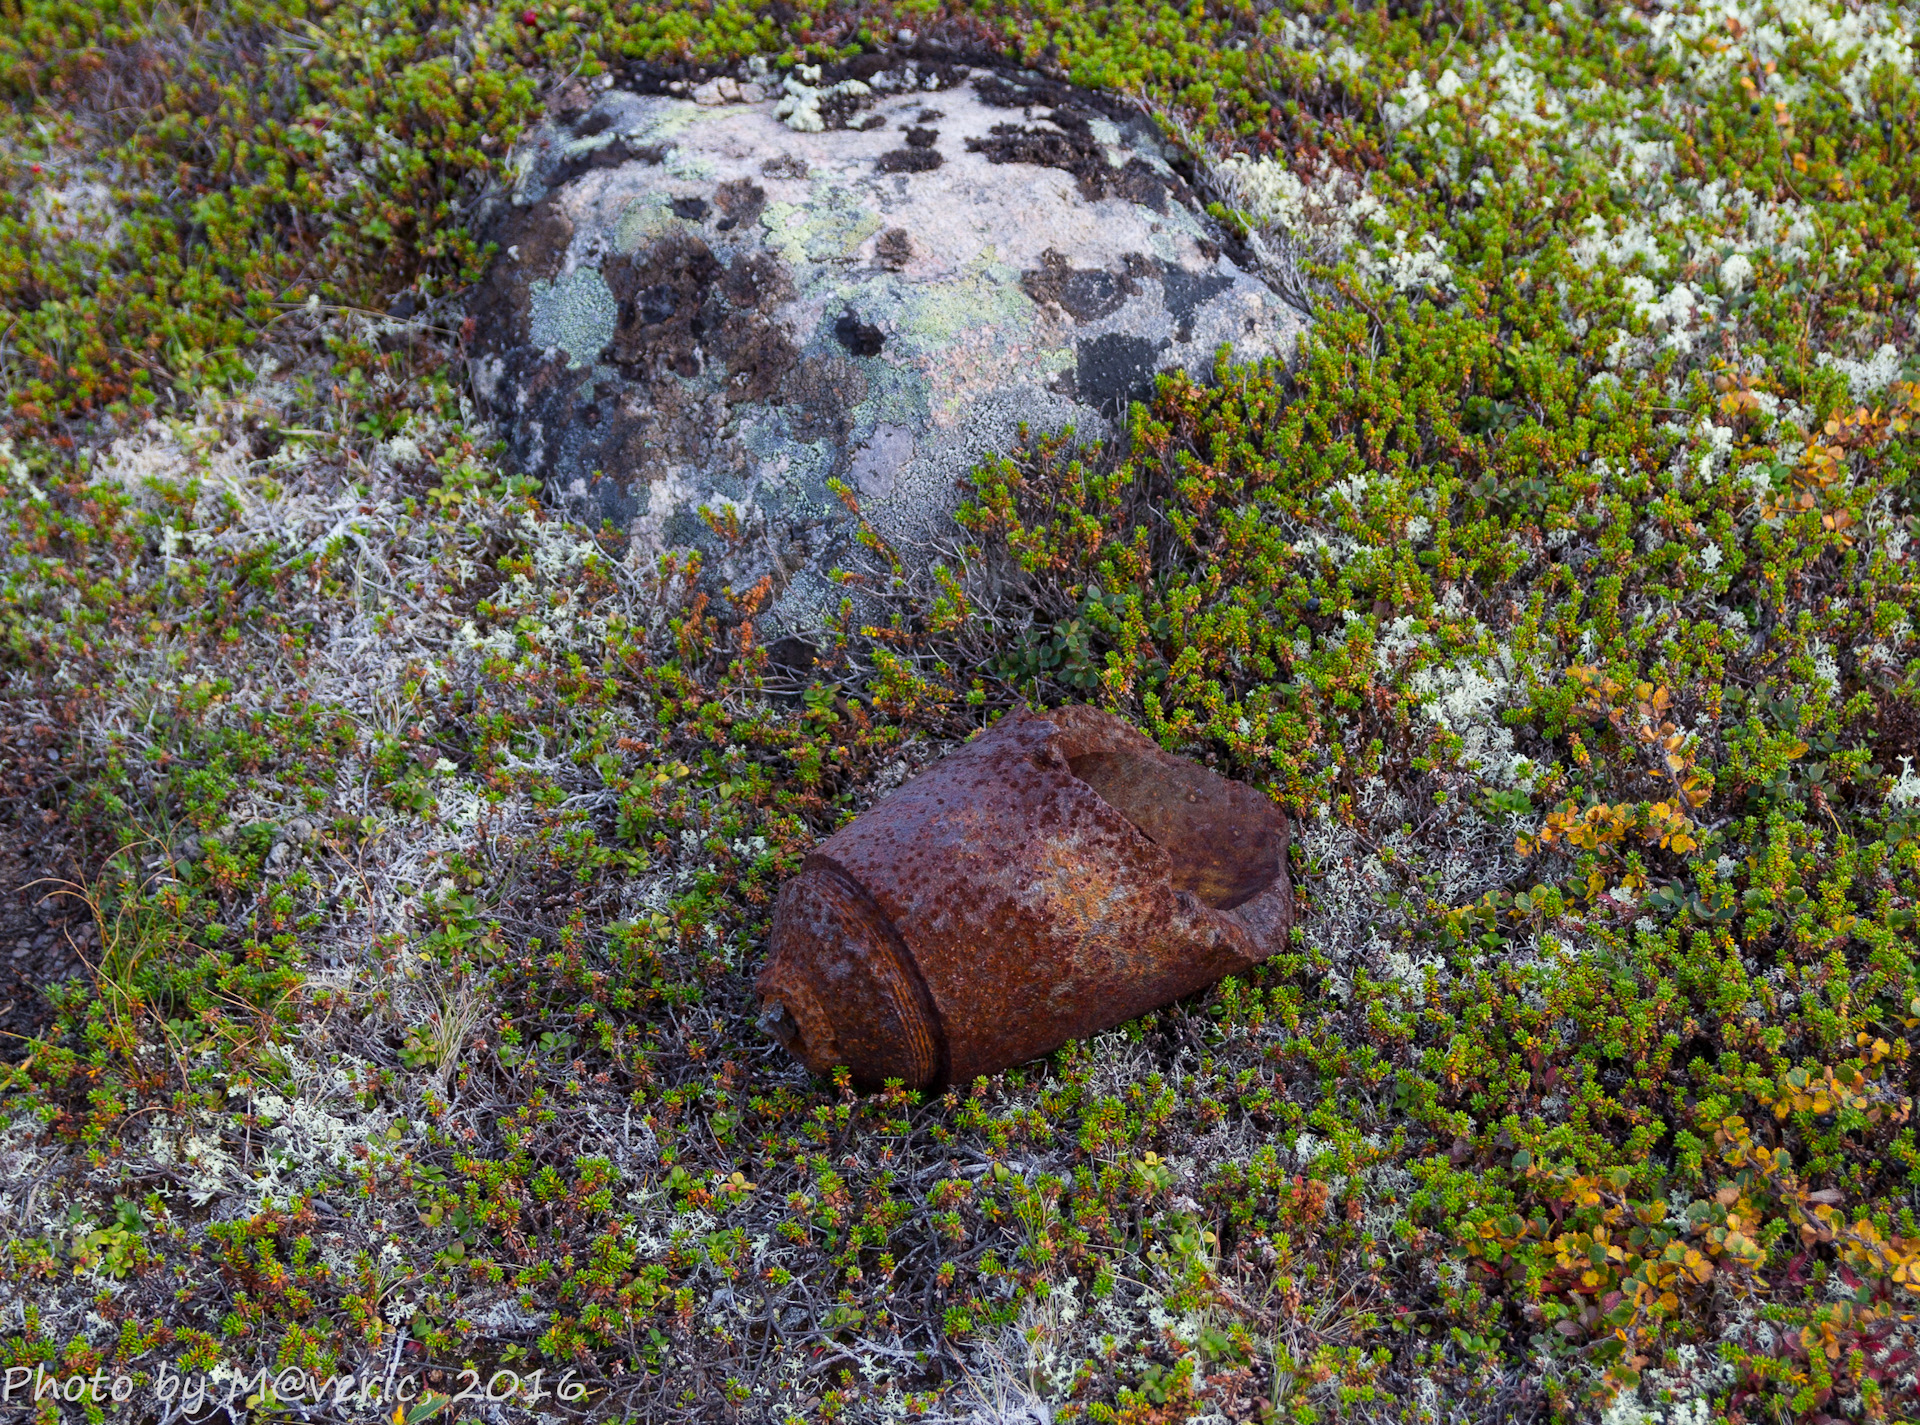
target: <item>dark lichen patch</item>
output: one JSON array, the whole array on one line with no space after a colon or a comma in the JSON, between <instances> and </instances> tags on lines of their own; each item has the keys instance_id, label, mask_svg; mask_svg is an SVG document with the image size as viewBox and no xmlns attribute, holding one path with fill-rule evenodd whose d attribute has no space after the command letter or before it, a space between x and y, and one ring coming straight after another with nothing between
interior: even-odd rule
<instances>
[{"instance_id":1,"label":"dark lichen patch","mask_svg":"<svg viewBox=\"0 0 1920 1425\"><path fill-rule=\"evenodd\" d=\"M775 255L763 252L742 254L724 269L701 238L674 234L632 255L607 258L601 270L619 306L614 335L603 356L640 383L656 382L669 374L691 380L715 362L726 372L720 388L728 404L773 399L798 353L787 333L767 315L794 295L791 275Z\"/></svg>"},{"instance_id":2,"label":"dark lichen patch","mask_svg":"<svg viewBox=\"0 0 1920 1425\"><path fill-rule=\"evenodd\" d=\"M673 198L670 203L672 212L681 219L696 222L703 222L711 210L711 206L706 200L696 196Z\"/></svg>"},{"instance_id":3,"label":"dark lichen patch","mask_svg":"<svg viewBox=\"0 0 1920 1425\"><path fill-rule=\"evenodd\" d=\"M866 113L875 104L877 97L874 93L834 92L830 91L818 100L817 112L826 131L845 130L862 131L883 126L885 122L884 116Z\"/></svg>"},{"instance_id":4,"label":"dark lichen patch","mask_svg":"<svg viewBox=\"0 0 1920 1425\"><path fill-rule=\"evenodd\" d=\"M933 148L938 139L938 131L929 127L915 125L906 129L905 142L909 148L928 149Z\"/></svg>"},{"instance_id":5,"label":"dark lichen patch","mask_svg":"<svg viewBox=\"0 0 1920 1425\"><path fill-rule=\"evenodd\" d=\"M894 227L883 231L875 241L875 257L879 265L893 271L902 271L911 261L914 251L910 236L904 228Z\"/></svg>"},{"instance_id":6,"label":"dark lichen patch","mask_svg":"<svg viewBox=\"0 0 1920 1425\"><path fill-rule=\"evenodd\" d=\"M553 472L559 451L550 433L564 431L573 417L576 395L590 373L574 364L569 353L563 350L545 351L522 345L500 355L491 386L491 411L507 434L509 450L519 468L545 477Z\"/></svg>"},{"instance_id":7,"label":"dark lichen patch","mask_svg":"<svg viewBox=\"0 0 1920 1425\"><path fill-rule=\"evenodd\" d=\"M795 289L791 274L783 262L773 254L765 251L740 254L729 266L721 290L728 303L737 308L767 312L794 297Z\"/></svg>"},{"instance_id":8,"label":"dark lichen patch","mask_svg":"<svg viewBox=\"0 0 1920 1425\"><path fill-rule=\"evenodd\" d=\"M1051 107L1070 102L1075 96L1071 87L1030 73L1016 76L996 73L975 76L973 86L980 102L990 107L1012 109L1029 109L1035 106Z\"/></svg>"},{"instance_id":9,"label":"dark lichen patch","mask_svg":"<svg viewBox=\"0 0 1920 1425\"><path fill-rule=\"evenodd\" d=\"M736 179L723 182L715 191L714 202L724 216L716 226L723 231L738 225L750 225L758 219L766 206L766 192L761 186L745 179Z\"/></svg>"},{"instance_id":10,"label":"dark lichen patch","mask_svg":"<svg viewBox=\"0 0 1920 1425\"><path fill-rule=\"evenodd\" d=\"M468 311L476 325L476 354L493 354L528 342L530 333L529 289L534 281L550 280L558 274L573 233L572 221L556 202L544 201L526 209L502 206L488 236L501 248L501 256L489 267L486 277L469 300Z\"/></svg>"},{"instance_id":11,"label":"dark lichen patch","mask_svg":"<svg viewBox=\"0 0 1920 1425\"><path fill-rule=\"evenodd\" d=\"M881 155L875 164L879 171L885 173L916 173L932 171L941 167L944 161L943 155L935 149L906 147L890 151Z\"/></svg>"},{"instance_id":12,"label":"dark lichen patch","mask_svg":"<svg viewBox=\"0 0 1920 1425\"><path fill-rule=\"evenodd\" d=\"M988 137L970 137L966 139L967 150L984 154L993 163L1024 163L1061 169L1079 176L1091 177L1096 171L1093 165L1108 166L1082 120L1078 133L1073 127L1073 116L1056 114L1053 121L1060 127L1048 129L1010 123L994 124Z\"/></svg>"},{"instance_id":13,"label":"dark lichen patch","mask_svg":"<svg viewBox=\"0 0 1920 1425\"><path fill-rule=\"evenodd\" d=\"M1148 338L1111 333L1091 339L1077 340L1074 388L1077 399L1110 415L1123 411L1129 403L1151 395L1159 346Z\"/></svg>"},{"instance_id":14,"label":"dark lichen patch","mask_svg":"<svg viewBox=\"0 0 1920 1425\"><path fill-rule=\"evenodd\" d=\"M870 387L859 363L842 355L809 355L798 360L781 383L780 400L788 408L786 416L792 436L803 441L827 441L844 448L853 424L853 412L866 398Z\"/></svg>"},{"instance_id":15,"label":"dark lichen patch","mask_svg":"<svg viewBox=\"0 0 1920 1425\"><path fill-rule=\"evenodd\" d=\"M610 526L615 529L626 529L640 512L642 502L636 491L636 483L616 475L602 473L588 483L585 506L579 516L592 527Z\"/></svg>"},{"instance_id":16,"label":"dark lichen patch","mask_svg":"<svg viewBox=\"0 0 1920 1425\"><path fill-rule=\"evenodd\" d=\"M688 379L699 374L703 365L699 341L711 325L705 313L710 291L724 270L704 241L695 236L674 234L632 255L615 255L602 262L602 273L618 305L614 335L604 357L641 381L657 380L669 373Z\"/></svg>"},{"instance_id":17,"label":"dark lichen patch","mask_svg":"<svg viewBox=\"0 0 1920 1425\"><path fill-rule=\"evenodd\" d=\"M1058 169L1076 177L1081 194L1089 200L1115 197L1142 204L1164 215L1170 191L1186 202L1191 196L1184 181L1166 176L1136 154L1118 169L1108 161L1104 147L1093 137L1087 117L1070 109L1058 108L1046 117L1053 129L1010 123L994 124L987 137L969 137L965 143L969 151L981 153L994 163L1022 163Z\"/></svg>"},{"instance_id":18,"label":"dark lichen patch","mask_svg":"<svg viewBox=\"0 0 1920 1425\"><path fill-rule=\"evenodd\" d=\"M1018 72L999 67L974 76L973 87L979 100L989 107L1021 110L1028 120L1041 110L1078 117L1082 123L1092 118L1104 118L1116 124L1125 136L1159 142L1152 119L1117 95L1056 80L1029 71Z\"/></svg>"},{"instance_id":19,"label":"dark lichen patch","mask_svg":"<svg viewBox=\"0 0 1920 1425\"><path fill-rule=\"evenodd\" d=\"M849 311L842 314L834 324L834 336L851 355L866 358L871 358L880 355L886 338L877 326L861 322L856 315Z\"/></svg>"},{"instance_id":20,"label":"dark lichen patch","mask_svg":"<svg viewBox=\"0 0 1920 1425\"><path fill-rule=\"evenodd\" d=\"M1160 214L1167 213L1170 197L1186 203L1192 196L1183 179L1169 178L1144 159L1134 155L1118 172L1110 170L1095 183L1089 196L1120 198L1143 205Z\"/></svg>"},{"instance_id":21,"label":"dark lichen patch","mask_svg":"<svg viewBox=\"0 0 1920 1425\"><path fill-rule=\"evenodd\" d=\"M1217 273L1194 273L1175 265L1167 265L1161 275L1163 302L1166 310L1176 320L1178 339L1183 342L1191 338L1195 313L1199 307L1233 285L1232 280Z\"/></svg>"},{"instance_id":22,"label":"dark lichen patch","mask_svg":"<svg viewBox=\"0 0 1920 1425\"><path fill-rule=\"evenodd\" d=\"M775 396L782 380L797 360L798 350L782 328L757 311L738 311L727 314L711 337L711 350L724 364L728 375L722 389L729 404L768 401Z\"/></svg>"},{"instance_id":23,"label":"dark lichen patch","mask_svg":"<svg viewBox=\"0 0 1920 1425\"><path fill-rule=\"evenodd\" d=\"M663 161L671 145L661 144L636 144L621 136L585 152L566 157L553 168L546 178L548 186L556 188L594 171L619 167L631 162L656 165Z\"/></svg>"},{"instance_id":24,"label":"dark lichen patch","mask_svg":"<svg viewBox=\"0 0 1920 1425\"><path fill-rule=\"evenodd\" d=\"M1022 290L1037 303L1058 305L1079 322L1096 321L1118 309L1138 288L1133 276L1125 272L1116 274L1103 269L1081 269L1072 267L1066 257L1055 249L1048 249L1042 255L1040 268L1023 273L1020 283Z\"/></svg>"},{"instance_id":25,"label":"dark lichen patch","mask_svg":"<svg viewBox=\"0 0 1920 1425\"><path fill-rule=\"evenodd\" d=\"M563 500L574 498L561 469L563 455L566 472L598 472L636 489L676 468L711 463L716 434L726 421L725 394L702 389L696 384L677 380L646 386L636 383L600 382L593 388L593 408L601 417L594 423L581 422L577 436L556 422L547 427L556 432L554 449L539 470Z\"/></svg>"},{"instance_id":26,"label":"dark lichen patch","mask_svg":"<svg viewBox=\"0 0 1920 1425\"><path fill-rule=\"evenodd\" d=\"M1158 144L1152 124L1140 112L1109 96L1029 74L990 73L976 76L973 88L984 105L1020 110L1029 122L996 124L985 137L968 137L967 147L996 163L1027 163L1072 173L1088 201L1117 196L1165 214L1169 197L1198 212L1200 206L1186 180L1163 171L1136 152L1119 166L1109 161L1105 147L1092 135L1091 120L1102 117L1118 126L1125 142ZM1052 127L1037 127L1035 117Z\"/></svg>"}]
</instances>

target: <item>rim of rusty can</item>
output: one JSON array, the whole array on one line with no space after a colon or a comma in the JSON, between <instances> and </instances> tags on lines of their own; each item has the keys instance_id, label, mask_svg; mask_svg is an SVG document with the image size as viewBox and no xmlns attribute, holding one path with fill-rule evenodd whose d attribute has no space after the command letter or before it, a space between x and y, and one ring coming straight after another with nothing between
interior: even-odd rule
<instances>
[{"instance_id":1,"label":"rim of rusty can","mask_svg":"<svg viewBox=\"0 0 1920 1425\"><path fill-rule=\"evenodd\" d=\"M954 750L819 845L779 894L768 961L757 982L768 1031L818 1074L845 1063L864 1088L893 1078L922 1089L1006 1068L1190 994L1279 950L1293 921L1286 818L1265 794L1165 750L1113 714L1080 705L1042 712L1022 709Z\"/></svg>"}]
</instances>

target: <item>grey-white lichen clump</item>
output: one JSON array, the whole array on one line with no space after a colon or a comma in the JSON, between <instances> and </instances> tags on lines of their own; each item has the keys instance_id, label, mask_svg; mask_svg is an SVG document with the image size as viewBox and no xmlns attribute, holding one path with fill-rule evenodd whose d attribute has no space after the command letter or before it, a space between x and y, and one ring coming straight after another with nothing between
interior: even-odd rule
<instances>
[{"instance_id":1,"label":"grey-white lichen clump","mask_svg":"<svg viewBox=\"0 0 1920 1425\"><path fill-rule=\"evenodd\" d=\"M775 104L774 115L796 132L822 132L827 124L819 109L823 103L837 96L861 97L873 92L868 84L856 79L845 79L824 87L817 84L822 75L820 65L796 65L782 81L783 97Z\"/></svg>"}]
</instances>

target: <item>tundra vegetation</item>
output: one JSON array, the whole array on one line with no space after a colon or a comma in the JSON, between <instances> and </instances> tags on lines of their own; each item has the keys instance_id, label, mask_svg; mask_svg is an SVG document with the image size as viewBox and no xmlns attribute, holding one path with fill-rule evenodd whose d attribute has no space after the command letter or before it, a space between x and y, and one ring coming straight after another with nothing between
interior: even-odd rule
<instances>
[{"instance_id":1,"label":"tundra vegetation","mask_svg":"<svg viewBox=\"0 0 1920 1425\"><path fill-rule=\"evenodd\" d=\"M0 0L0 645L13 833L59 819L84 840L69 894L97 926L84 977L50 987L30 1035L6 1041L0 1365L97 1378L33 1418L150 1418L163 1368L241 1380L256 1412L360 1418L316 1397L322 1379L398 1365L425 1385L402 1421L475 1414L470 1382L531 1382L492 1418L1242 1420L1881 1420L1913 1415L1920 1266L1914 1096L1920 829L1915 657L1920 151L1914 9L1877 0L1112 5L550 0ZM814 670L775 666L747 620L766 590L707 597L685 561L633 562L616 533L568 526L499 455L463 395L461 294L489 260L468 223L541 105L610 77L648 86L840 64L906 30L1136 96L1181 141L1227 222L1295 270L1317 318L1295 368L1219 366L1215 384L1166 379L1104 447L1030 439L977 471L953 561L921 581L874 540ZM1302 917L1290 949L1250 975L1017 1071L926 1097L811 1081L754 1031L750 990L777 885L832 828L1019 699L1092 701L1276 798L1294 820Z\"/></svg>"}]
</instances>

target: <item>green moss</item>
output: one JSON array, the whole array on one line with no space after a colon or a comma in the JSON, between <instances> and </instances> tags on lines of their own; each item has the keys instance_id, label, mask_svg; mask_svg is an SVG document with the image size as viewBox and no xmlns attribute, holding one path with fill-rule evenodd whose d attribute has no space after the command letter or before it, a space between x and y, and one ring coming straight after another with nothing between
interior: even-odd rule
<instances>
[{"instance_id":1,"label":"green moss","mask_svg":"<svg viewBox=\"0 0 1920 1425\"><path fill-rule=\"evenodd\" d=\"M581 1374L597 1411L771 1389L776 1409L878 1419L945 1391L916 1357L1017 1348L1020 1387L1097 1419L1270 1405L1299 1419L1527 1409L1594 1419L1611 1400L1732 1417L1897 1413L1916 1250L1911 1065L1919 1005L1914 546L1913 362L1920 85L1859 45L1891 12L1836 9L1834 39L1692 9L1199 7L716 7L236 6L193 14L0 0L0 343L10 405L0 638L9 719L64 755L42 807L89 833L99 973L62 991L6 1089L69 1156L45 1177L55 1212L0 1248L28 1296L4 1364L342 1367L390 1358L400 1326L439 1362ZM747 56L829 59L879 32L935 25L1163 104L1194 141L1285 158L1311 187L1324 158L1365 185L1345 251L1302 231L1317 320L1296 364L1166 381L1102 450L1014 441L975 475L967 564L917 595L876 585L878 634L843 621L805 689L675 583L558 524L457 425L453 331L405 343L355 317L407 284L448 295L481 261L460 220L548 82L630 59L696 71ZM811 846L907 768L1020 698L1096 700L1276 797L1294 817L1301 923L1286 954L1191 1001L934 1101L797 1081L753 1032L751 989L775 892ZM192 397L208 428L82 461L93 416ZM124 1331L93 1321L77 1270L111 1276ZM1239 195L1233 221L1278 243L1272 212ZM556 334L604 319L554 292ZM306 1154L299 1191L250 1193Z\"/></svg>"}]
</instances>

